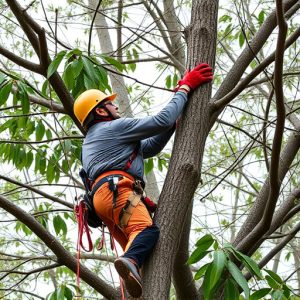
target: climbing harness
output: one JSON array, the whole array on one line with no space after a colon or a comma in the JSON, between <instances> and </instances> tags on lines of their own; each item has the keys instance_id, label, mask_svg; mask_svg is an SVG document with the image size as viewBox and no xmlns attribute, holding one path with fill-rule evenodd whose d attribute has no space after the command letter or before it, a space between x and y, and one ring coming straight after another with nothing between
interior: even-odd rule
<instances>
[{"instance_id":1,"label":"climbing harness","mask_svg":"<svg viewBox=\"0 0 300 300\"><path fill-rule=\"evenodd\" d=\"M79 174L83 182L85 189L85 194L77 198L77 203L74 208L78 224L77 258L77 285L79 289L80 277L80 260L81 248L88 252L92 251L93 247L91 236L91 231L89 226L95 228L102 227L102 237L97 247L98 251L102 249L105 243L104 224L96 212L93 203L93 198L95 193L103 184L108 183L108 187L112 194L112 212L113 214L116 207L118 194L118 182L125 177L132 178L132 176L126 173L137 156L140 148L140 143L138 143L122 170L116 170L106 176L103 174L96 174L92 180L89 179L87 174L84 169L81 169ZM132 187L133 191L129 197L119 216L119 224L115 224L123 230L127 225L134 209L142 200L149 211L150 215L156 205L148 198L144 196L144 182L141 180L135 180ZM116 251L117 257L118 255L114 243L113 232L110 235L111 248ZM120 278L121 285L122 299L125 299L122 279ZM88 244L85 246L83 242L83 235L86 234ZM114 220L113 215L111 220ZM101 179L97 181L100 176Z\"/></svg>"}]
</instances>

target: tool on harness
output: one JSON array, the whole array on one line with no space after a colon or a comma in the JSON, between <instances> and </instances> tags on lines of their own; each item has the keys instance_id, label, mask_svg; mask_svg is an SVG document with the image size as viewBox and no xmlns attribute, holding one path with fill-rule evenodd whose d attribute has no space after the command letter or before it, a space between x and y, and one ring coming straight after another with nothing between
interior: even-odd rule
<instances>
[{"instance_id":1,"label":"tool on harness","mask_svg":"<svg viewBox=\"0 0 300 300\"><path fill-rule=\"evenodd\" d=\"M150 198L146 196L144 192L144 188L143 184L140 180L136 180L133 185L133 190L136 194L141 195L141 201L143 202L150 214L150 216L152 216L151 214L155 212L157 207L157 204L150 199Z\"/></svg>"},{"instance_id":2,"label":"tool on harness","mask_svg":"<svg viewBox=\"0 0 300 300\"><path fill-rule=\"evenodd\" d=\"M142 201L146 207L148 211L150 216L152 217L152 213L154 213L156 209L157 205L151 200L148 197L144 196L144 192L143 187L141 181L137 180L134 181L132 188L133 186L133 191L130 195L125 205L122 209L119 215L119 226L122 230L123 229L127 226L133 212L140 202Z\"/></svg>"}]
</instances>

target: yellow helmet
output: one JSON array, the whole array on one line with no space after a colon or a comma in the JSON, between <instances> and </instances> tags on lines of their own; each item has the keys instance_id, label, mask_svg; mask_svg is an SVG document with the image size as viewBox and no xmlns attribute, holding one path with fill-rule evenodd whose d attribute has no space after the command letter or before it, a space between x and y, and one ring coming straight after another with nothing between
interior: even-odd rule
<instances>
[{"instance_id":1,"label":"yellow helmet","mask_svg":"<svg viewBox=\"0 0 300 300\"><path fill-rule=\"evenodd\" d=\"M78 96L74 103L74 113L76 117L82 126L84 122L91 111L98 105L105 100L109 100L111 101L115 100L117 94L116 93L110 94L112 95L107 95L99 90L95 89L89 89L91 90L87 90Z\"/></svg>"}]
</instances>

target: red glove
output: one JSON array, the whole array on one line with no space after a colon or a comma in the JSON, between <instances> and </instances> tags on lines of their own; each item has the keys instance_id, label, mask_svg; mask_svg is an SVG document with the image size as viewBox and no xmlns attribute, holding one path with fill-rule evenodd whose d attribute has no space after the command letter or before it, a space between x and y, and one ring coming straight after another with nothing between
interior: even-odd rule
<instances>
[{"instance_id":1,"label":"red glove","mask_svg":"<svg viewBox=\"0 0 300 300\"><path fill-rule=\"evenodd\" d=\"M212 69L209 65L205 63L198 64L195 68L190 71L187 71L182 79L178 82L178 86L175 88L175 92L183 85L188 85L191 89L192 90L196 89L197 87L205 83L211 82L213 80L213 76Z\"/></svg>"}]
</instances>

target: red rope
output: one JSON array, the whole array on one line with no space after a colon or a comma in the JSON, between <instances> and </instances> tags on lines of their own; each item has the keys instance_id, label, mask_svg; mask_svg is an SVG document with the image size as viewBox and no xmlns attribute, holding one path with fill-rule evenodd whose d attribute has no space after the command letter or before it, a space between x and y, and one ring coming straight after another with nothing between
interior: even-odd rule
<instances>
[{"instance_id":1,"label":"red rope","mask_svg":"<svg viewBox=\"0 0 300 300\"><path fill-rule=\"evenodd\" d=\"M90 230L88 226L86 215L86 208L85 204L83 200L81 200L75 207L75 212L78 225L78 229L77 250L77 267L76 278L76 282L78 289L79 290L80 290L79 285L80 287L80 260L81 248L88 252L92 251L93 247L92 241L90 233ZM87 250L83 244L83 236L85 232L87 237L88 243L88 248Z\"/></svg>"}]
</instances>

